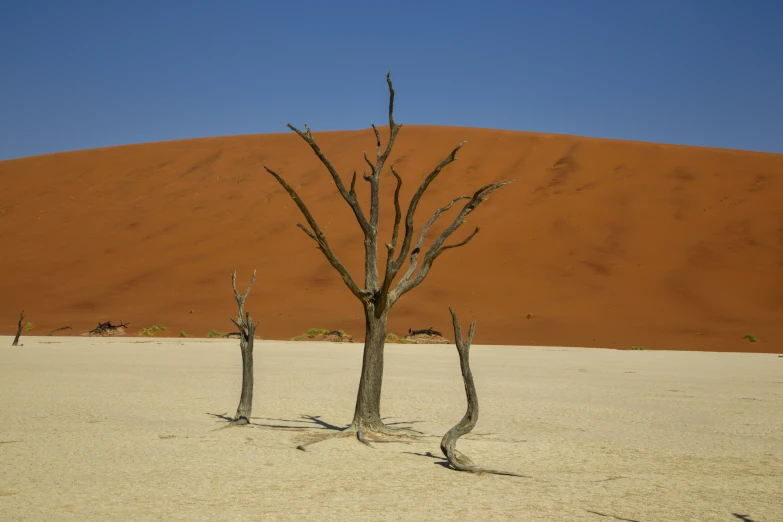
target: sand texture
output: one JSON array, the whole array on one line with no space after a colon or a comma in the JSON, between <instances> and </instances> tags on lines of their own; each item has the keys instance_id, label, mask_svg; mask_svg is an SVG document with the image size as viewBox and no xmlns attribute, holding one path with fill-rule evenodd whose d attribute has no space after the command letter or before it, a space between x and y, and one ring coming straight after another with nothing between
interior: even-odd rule
<instances>
[{"instance_id":1,"label":"sand texture","mask_svg":"<svg viewBox=\"0 0 783 522\"><path fill-rule=\"evenodd\" d=\"M475 211L455 239L461 239L476 225L481 233L465 248L446 252L436 263L427 281L397 303L389 318L390 331L402 336L410 329L450 330L449 305L480 322L476 343L691 350L783 352L783 155L479 129L404 126L390 160L404 178L403 206L428 172L462 140L468 140L457 161L443 172L422 200L416 225L423 225L436 207L498 179L519 178ZM203 337L211 330L230 331L228 315L235 312L229 273L237 269L240 287L257 268L259 279L248 300L248 309L261 323L259 334L268 339L289 339L312 328L343 330L360 342L364 336L363 310L309 238L295 227L300 212L262 165L273 167L298 190L325 232L334 251L360 282L364 258L361 230L318 159L300 138L291 132L271 135L225 137L127 146L49 155L0 162L0 274L0 334L13 335L19 311L25 310L37 336L67 325L80 335L104 321L130 322L129 336L160 322L171 332ZM349 183L351 172L364 170L362 151L374 152L374 134L369 130L314 133L322 148ZM393 178L387 169L382 176L381 234L391 237ZM360 178L356 188L366 209L369 188ZM757 344L742 338L747 334L756 335Z\"/></svg>"},{"instance_id":2,"label":"sand texture","mask_svg":"<svg viewBox=\"0 0 783 522\"><path fill-rule=\"evenodd\" d=\"M400 422L428 435L409 444L378 444L371 450L355 440L337 439L315 445L305 454L294 447L350 421L361 360L361 344L257 342L256 347L256 395L252 425L215 431L236 408L241 375L237 340L121 339L26 337L22 347L11 348L9 336L0 338L0 511L2 520L393 520L712 521L783 520L783 414L783 357L759 354L473 346L471 359L482 411L476 429L457 445L479 465L517 471L531 478L465 474L445 468L439 450L440 436L464 414L465 402L455 346L388 345L383 410L388 422Z\"/></svg>"}]
</instances>

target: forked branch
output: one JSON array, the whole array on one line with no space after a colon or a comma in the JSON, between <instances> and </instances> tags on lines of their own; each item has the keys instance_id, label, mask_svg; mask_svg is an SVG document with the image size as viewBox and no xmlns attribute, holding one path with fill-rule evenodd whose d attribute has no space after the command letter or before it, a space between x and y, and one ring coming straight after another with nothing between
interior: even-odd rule
<instances>
[{"instance_id":1,"label":"forked branch","mask_svg":"<svg viewBox=\"0 0 783 522\"><path fill-rule=\"evenodd\" d=\"M304 132L290 124L286 125L306 142L329 172L340 194L353 210L355 216L365 235L365 289L360 289L350 275L331 250L323 233L310 212L295 190L270 168L263 166L283 187L295 202L306 219L309 227L296 223L307 235L317 243L319 248L338 272L354 295L364 301L378 291L377 239L380 211L379 193L380 175L393 147L397 135L402 125L395 122L393 114L395 93L389 73L386 78L389 90L389 119L390 135L385 151L382 150L380 134L376 126L372 125L376 140L376 160L374 164L365 153L363 158L370 168L370 173L365 172L364 179L370 183L371 188L369 220L365 215L358 201L355 189L356 177L355 171L347 190L337 170L321 150L313 136L311 129L306 124Z\"/></svg>"},{"instance_id":2,"label":"forked branch","mask_svg":"<svg viewBox=\"0 0 783 522\"><path fill-rule=\"evenodd\" d=\"M435 168L424 180L410 201L406 215L405 224L405 232L401 249L393 265L393 278L401 267L410 250L411 243L413 239L414 229L413 219L418 205L423 195L429 186L445 167L457 159L456 154L464 145L467 141L463 141L440 163Z\"/></svg>"},{"instance_id":3,"label":"forked branch","mask_svg":"<svg viewBox=\"0 0 783 522\"><path fill-rule=\"evenodd\" d=\"M333 267L338 271L345 283L354 295L362 300L367 294L364 290L360 289L344 266L332 251L325 236L307 207L293 188L280 176L274 171L264 165L265 170L271 174L286 191L298 207L310 226L312 230L308 230L304 225L297 223L297 226L301 228L307 235L317 243L319 248Z\"/></svg>"},{"instance_id":4,"label":"forked branch","mask_svg":"<svg viewBox=\"0 0 783 522\"><path fill-rule=\"evenodd\" d=\"M472 430L478 421L479 409L477 394L469 364L469 354L476 323L475 321L471 322L467 339L463 339L461 330L457 316L453 309L449 308L452 318L456 345L460 361L460 366L467 398L467 410L461 421L448 431L441 440L441 450L455 470L476 473L487 473L512 476L527 477L517 473L477 467L470 458L456 450L456 444L458 439Z\"/></svg>"},{"instance_id":5,"label":"forked branch","mask_svg":"<svg viewBox=\"0 0 783 522\"><path fill-rule=\"evenodd\" d=\"M472 197L466 196L459 196L443 207L437 209L422 229L411 255L410 266L395 288L389 294L389 302L393 303L403 295L417 286L425 279L429 272L435 259L447 250L465 245L479 232L480 228L476 228L463 240L453 244L444 245L447 239L460 227L464 224L465 218L493 192L498 189L511 183L514 179L502 182L494 183L485 186L476 191ZM458 201L463 199L468 200L449 226L439 235L425 253L420 270L416 273L421 247L429 229L442 213L448 210Z\"/></svg>"},{"instance_id":6,"label":"forked branch","mask_svg":"<svg viewBox=\"0 0 783 522\"><path fill-rule=\"evenodd\" d=\"M306 131L304 132L290 124L286 126L297 133L311 148L319 159L327 169L331 176L340 194L349 205L362 229L365 234L369 233L370 229L368 221L365 217L354 191L354 183L352 182L350 190L346 190L341 178L336 170L328 159L323 153L314 138L311 129L305 124ZM265 165L265 169L271 173L271 172Z\"/></svg>"},{"instance_id":7,"label":"forked branch","mask_svg":"<svg viewBox=\"0 0 783 522\"><path fill-rule=\"evenodd\" d=\"M244 294L239 294L236 284L236 271L233 272L231 278L233 292L238 305L239 312L238 313L238 317L241 319L245 314L244 308L244 304L254 283L256 279L256 271L254 271L248 286Z\"/></svg>"}]
</instances>

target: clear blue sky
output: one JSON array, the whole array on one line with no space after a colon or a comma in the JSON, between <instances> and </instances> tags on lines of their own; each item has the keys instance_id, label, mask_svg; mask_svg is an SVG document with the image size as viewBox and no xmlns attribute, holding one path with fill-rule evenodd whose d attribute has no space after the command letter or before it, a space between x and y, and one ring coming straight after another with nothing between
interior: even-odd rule
<instances>
[{"instance_id":1,"label":"clear blue sky","mask_svg":"<svg viewBox=\"0 0 783 522\"><path fill-rule=\"evenodd\" d=\"M398 92L397 119L403 123L499 128L778 152L783 152L783 0L712 0L432 1L307 1L93 0L11 1L0 2L0 159L112 145L220 135L286 132L285 123L309 123L314 130L365 129L372 121L384 124L387 96L384 75L390 70Z\"/></svg>"}]
</instances>

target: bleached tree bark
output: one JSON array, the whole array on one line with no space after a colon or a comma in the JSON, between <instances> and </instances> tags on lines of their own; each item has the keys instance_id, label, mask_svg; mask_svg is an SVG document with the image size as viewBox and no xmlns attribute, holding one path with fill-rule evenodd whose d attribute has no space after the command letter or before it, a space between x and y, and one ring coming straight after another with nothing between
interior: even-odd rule
<instances>
[{"instance_id":1,"label":"bleached tree bark","mask_svg":"<svg viewBox=\"0 0 783 522\"><path fill-rule=\"evenodd\" d=\"M288 127L307 143L329 173L339 194L351 209L364 235L365 261L363 287L358 284L332 250L323 231L297 192L275 171L265 165L265 170L274 177L290 196L304 217L306 224L296 223L314 242L353 294L363 304L366 326L362 368L353 420L346 434L355 433L361 438L364 434L381 433L388 434L396 431L385 426L381 419L380 411L386 331L389 310L404 295L420 284L428 275L435 260L445 251L466 245L478 232L478 227L461 240L447 244L447 240L463 225L466 217L494 191L508 184L513 180L492 183L480 188L471 195L458 196L436 211L416 236L414 228L414 216L420 201L428 188L448 165L457 159L457 152L465 145L464 141L455 147L426 177L410 200L403 219L400 197L402 178L392 164L389 169L397 182L393 200L395 215L392 237L386 244L379 238L380 194L381 174L392 151L395 140L402 125L393 120L395 93L389 73L386 78L389 92L389 140L383 149L378 128L372 125L376 140L376 152L374 162L364 152L364 159L368 167L362 177L370 186L369 215L365 213L358 200L355 190L357 175L355 171L348 187L316 142L311 130L306 124L304 132L288 123ZM422 254L422 249L427 232L437 219L459 202L463 203L453 220ZM386 249L386 261L382 273L378 261L379 248ZM407 270L395 281L407 261Z\"/></svg>"}]
</instances>

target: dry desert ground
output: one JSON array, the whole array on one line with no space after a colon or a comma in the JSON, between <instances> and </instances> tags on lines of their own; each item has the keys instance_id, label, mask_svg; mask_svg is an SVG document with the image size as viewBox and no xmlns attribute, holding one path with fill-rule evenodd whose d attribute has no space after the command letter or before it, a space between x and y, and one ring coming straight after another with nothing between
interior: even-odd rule
<instances>
[{"instance_id":1,"label":"dry desert ground","mask_svg":"<svg viewBox=\"0 0 783 522\"><path fill-rule=\"evenodd\" d=\"M240 356L237 341L22 336L22 347L11 347L11 337L0 337L0 519L11 520L366 520L697 521L783 521L783 359L774 354L623 350L475 345L471 357L481 409L478 426L457 445L479 465L522 472L527 478L459 473L444 466L438 440L464 414L465 400L455 346L387 345L383 411L388 421L424 432L419 440L366 447L354 440L334 439L298 452L296 444L333 431L351 419L361 359L361 344L257 342L254 416L251 425L220 430L235 409L240 388Z\"/></svg>"}]
</instances>

